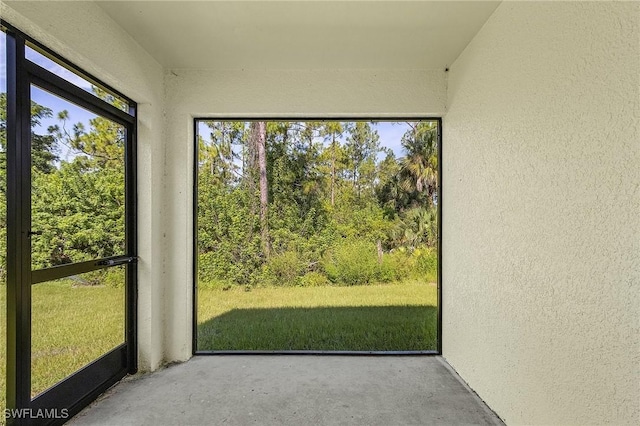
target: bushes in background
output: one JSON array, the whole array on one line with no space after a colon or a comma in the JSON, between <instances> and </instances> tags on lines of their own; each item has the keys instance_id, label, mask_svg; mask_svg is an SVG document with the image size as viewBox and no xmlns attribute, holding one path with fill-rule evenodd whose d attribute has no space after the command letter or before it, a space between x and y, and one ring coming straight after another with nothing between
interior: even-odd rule
<instances>
[{"instance_id":1,"label":"bushes in background","mask_svg":"<svg viewBox=\"0 0 640 426\"><path fill-rule=\"evenodd\" d=\"M437 252L434 248L428 247L421 247L413 250L412 257L414 258L415 266L413 270L417 277L424 279L430 282L435 282L437 279L437 264L438 266Z\"/></svg>"},{"instance_id":2,"label":"bushes in background","mask_svg":"<svg viewBox=\"0 0 640 426\"><path fill-rule=\"evenodd\" d=\"M398 158L393 150L381 147L375 123L359 122L267 122L263 130L248 122L229 122L203 121L198 129L198 184L197 225L199 281L216 287L219 282L248 287L261 285L276 286L360 285L391 282L430 276L431 254L422 252L422 246L435 246L437 234L436 124L432 122L408 123L400 142L404 156ZM256 157L261 139L265 141L266 158Z\"/></svg>"},{"instance_id":3,"label":"bushes in background","mask_svg":"<svg viewBox=\"0 0 640 426\"><path fill-rule=\"evenodd\" d=\"M291 286L300 284L300 279L305 273L307 269L307 262L295 251L287 251L283 253L274 255L268 259L263 268L262 279L261 281L265 284L277 286Z\"/></svg>"},{"instance_id":4,"label":"bushes in background","mask_svg":"<svg viewBox=\"0 0 640 426\"><path fill-rule=\"evenodd\" d=\"M225 261L225 255L212 252L201 254L199 258L199 281L205 287L224 287L230 284L240 284L245 285L250 282L254 285L281 286L315 286L332 285L349 286L391 282L412 279L428 282L435 282L437 278L437 253L435 249L427 247L420 247L413 250L399 249L384 253L380 262L378 258L377 249L374 243L361 239L344 239L329 248L321 259L317 261L295 250L290 250L272 255L264 264L259 272L247 277L240 265Z\"/></svg>"},{"instance_id":5,"label":"bushes in background","mask_svg":"<svg viewBox=\"0 0 640 426\"><path fill-rule=\"evenodd\" d=\"M343 242L336 244L325 256L322 261L322 265L328 279L333 283L347 285L367 284L377 280L380 275L380 269L377 258L375 245L363 240L347 240Z\"/></svg>"}]
</instances>

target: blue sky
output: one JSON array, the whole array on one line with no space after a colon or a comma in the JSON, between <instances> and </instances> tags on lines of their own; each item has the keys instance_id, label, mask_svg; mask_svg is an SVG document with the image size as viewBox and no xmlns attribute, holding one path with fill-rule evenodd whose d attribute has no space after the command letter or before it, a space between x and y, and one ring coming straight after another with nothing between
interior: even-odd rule
<instances>
[{"instance_id":1,"label":"blue sky","mask_svg":"<svg viewBox=\"0 0 640 426\"><path fill-rule=\"evenodd\" d=\"M63 125L56 115L61 111L66 110L69 116L67 127L70 131L74 124L79 122L84 124L87 131L89 127L89 120L97 117L96 115L80 107L46 91L36 86L32 85L31 90L31 99L40 105L50 108L53 113L52 117L42 120L39 133L45 133L50 125ZM27 47L26 54L27 59L37 64L88 92L92 92L92 87L90 83L73 73L31 49ZM69 153L64 153L58 152L62 160L68 160L71 158L63 158Z\"/></svg>"},{"instance_id":2,"label":"blue sky","mask_svg":"<svg viewBox=\"0 0 640 426\"><path fill-rule=\"evenodd\" d=\"M397 158L404 156L401 145L401 138L410 128L406 122L378 122L375 128L378 132L380 139L380 145L384 147L391 148L395 154Z\"/></svg>"},{"instance_id":3,"label":"blue sky","mask_svg":"<svg viewBox=\"0 0 640 426\"><path fill-rule=\"evenodd\" d=\"M83 123L87 132L89 129L89 120L97 117L96 115L43 90L33 85L31 91L32 99L39 104L52 109L53 113L52 117L42 120L41 125L36 131L40 134L46 134L48 127L52 125L57 125L62 128L63 124L57 117L57 113L63 110L68 112L69 118L64 126L69 133L73 135L73 125L79 122ZM56 153L60 160L70 161L75 157L75 153L68 147L58 142L56 144Z\"/></svg>"}]
</instances>

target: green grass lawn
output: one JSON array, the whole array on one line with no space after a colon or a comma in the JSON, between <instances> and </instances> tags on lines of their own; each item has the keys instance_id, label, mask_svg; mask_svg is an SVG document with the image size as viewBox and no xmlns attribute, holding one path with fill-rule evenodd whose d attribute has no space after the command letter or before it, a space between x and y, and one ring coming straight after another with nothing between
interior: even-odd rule
<instances>
[{"instance_id":1,"label":"green grass lawn","mask_svg":"<svg viewBox=\"0 0 640 426\"><path fill-rule=\"evenodd\" d=\"M115 347L124 342L124 289L100 286L87 286L73 287L74 282L69 280L61 280L56 282L37 284L32 287L32 396L35 396ZM0 409L4 409L5 403L6 333L5 286L0 286L0 321L3 325L0 331L0 387L2 391L0 397Z\"/></svg>"},{"instance_id":2,"label":"green grass lawn","mask_svg":"<svg viewBox=\"0 0 640 426\"><path fill-rule=\"evenodd\" d=\"M216 288L199 288L198 293L198 350L290 350L379 351L436 350L437 292L434 284L411 281L390 284L343 287L279 287L257 288L247 292L242 288L233 288L227 291Z\"/></svg>"}]
</instances>

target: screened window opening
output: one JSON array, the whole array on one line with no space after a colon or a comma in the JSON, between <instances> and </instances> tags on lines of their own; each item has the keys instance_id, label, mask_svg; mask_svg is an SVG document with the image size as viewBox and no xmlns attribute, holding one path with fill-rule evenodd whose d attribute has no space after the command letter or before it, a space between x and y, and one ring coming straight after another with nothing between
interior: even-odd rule
<instances>
[{"instance_id":1,"label":"screened window opening","mask_svg":"<svg viewBox=\"0 0 640 426\"><path fill-rule=\"evenodd\" d=\"M438 272L439 119L383 121L323 120L295 121L230 121L196 118L195 195L195 304L194 345L196 353L251 351L274 352L308 351L329 352L402 352L435 353L439 348Z\"/></svg>"}]
</instances>

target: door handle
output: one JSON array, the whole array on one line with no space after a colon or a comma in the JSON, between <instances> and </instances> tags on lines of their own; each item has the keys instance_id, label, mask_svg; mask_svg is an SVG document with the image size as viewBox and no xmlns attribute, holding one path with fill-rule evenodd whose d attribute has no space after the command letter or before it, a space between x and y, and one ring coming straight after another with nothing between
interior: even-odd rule
<instances>
[{"instance_id":1,"label":"door handle","mask_svg":"<svg viewBox=\"0 0 640 426\"><path fill-rule=\"evenodd\" d=\"M97 265L102 266L113 266L127 264L136 263L137 261L137 257L125 257L127 258L115 259L109 259L96 262Z\"/></svg>"}]
</instances>

